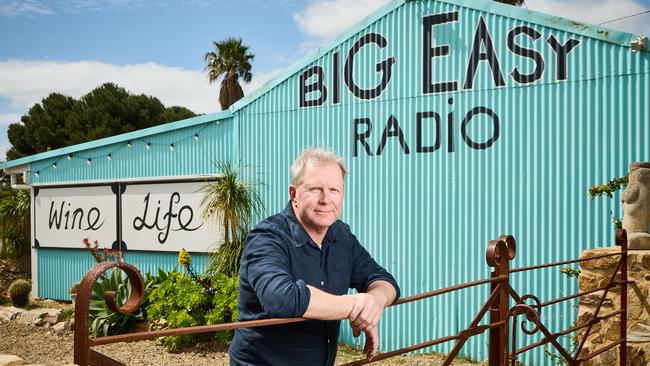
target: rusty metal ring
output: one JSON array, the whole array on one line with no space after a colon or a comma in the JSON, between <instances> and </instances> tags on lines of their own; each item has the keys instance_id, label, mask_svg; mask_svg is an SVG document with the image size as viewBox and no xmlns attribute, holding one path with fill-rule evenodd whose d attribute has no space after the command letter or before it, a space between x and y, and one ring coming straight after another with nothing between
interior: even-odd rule
<instances>
[{"instance_id":1,"label":"rusty metal ring","mask_svg":"<svg viewBox=\"0 0 650 366\"><path fill-rule=\"evenodd\" d=\"M501 262L501 255L502 249L505 244L502 240L491 240L488 245L486 252L486 261L489 267L497 267Z\"/></svg>"},{"instance_id":2,"label":"rusty metal ring","mask_svg":"<svg viewBox=\"0 0 650 366\"><path fill-rule=\"evenodd\" d=\"M108 270L114 268L118 268L125 272L131 285L131 291L128 299L121 307L117 307L115 291L107 291L104 296L108 307L111 311L118 313L125 314L132 313L138 309L144 299L144 281L138 270L133 266L127 263L119 262L103 262L96 265L88 271L81 282L75 306L75 313L79 314L89 308L90 300L92 293L92 288L99 277Z\"/></svg>"},{"instance_id":3,"label":"rusty metal ring","mask_svg":"<svg viewBox=\"0 0 650 366\"><path fill-rule=\"evenodd\" d=\"M510 260L514 259L516 255L516 242L515 238L511 235L500 235L499 240L503 241L506 245L507 246L508 258Z\"/></svg>"}]
</instances>

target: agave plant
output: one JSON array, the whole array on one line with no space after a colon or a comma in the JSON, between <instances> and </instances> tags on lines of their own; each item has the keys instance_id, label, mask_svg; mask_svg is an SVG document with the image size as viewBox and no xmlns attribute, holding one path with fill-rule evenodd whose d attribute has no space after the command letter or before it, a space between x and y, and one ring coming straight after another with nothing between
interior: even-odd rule
<instances>
[{"instance_id":1,"label":"agave plant","mask_svg":"<svg viewBox=\"0 0 650 366\"><path fill-rule=\"evenodd\" d=\"M204 195L201 204L203 208L203 218L209 220L216 220L218 225L222 226L223 238L218 244L218 248L211 254L210 271L223 273L230 277L236 276L238 272L240 259L246 237L254 219L263 216L264 204L256 189L262 183L254 178L244 178L241 164L235 165L226 161L221 161L216 164L221 175L217 181L209 183L203 188Z\"/></svg>"},{"instance_id":2,"label":"agave plant","mask_svg":"<svg viewBox=\"0 0 650 366\"><path fill-rule=\"evenodd\" d=\"M121 270L114 268L108 276L102 275L94 285L90 301L89 314L90 323L89 332L93 337L112 335L125 333L131 331L135 324L146 320L146 310L149 305L149 295L151 291L165 281L168 275L164 270L158 269L157 277L146 272L144 280L145 286L143 303L135 312L128 314L113 313L106 304L104 295L108 291L115 291L117 305L121 306L127 301L131 294L131 285L125 273Z\"/></svg>"}]
</instances>

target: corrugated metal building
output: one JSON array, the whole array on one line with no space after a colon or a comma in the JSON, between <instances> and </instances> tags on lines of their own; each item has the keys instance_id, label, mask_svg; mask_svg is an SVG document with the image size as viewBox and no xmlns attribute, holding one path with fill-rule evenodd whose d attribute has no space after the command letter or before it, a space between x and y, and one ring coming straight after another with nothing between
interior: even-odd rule
<instances>
[{"instance_id":1,"label":"corrugated metal building","mask_svg":"<svg viewBox=\"0 0 650 366\"><path fill-rule=\"evenodd\" d=\"M342 216L368 250L396 276L406 296L489 276L484 257L487 241L507 232L518 240L517 267L577 257L584 248L611 244L614 232L610 215L621 213L614 200L588 200L587 188L625 174L630 161L648 161L650 141L650 55L642 37L488 1L441 0L423 1L395 0L226 111L27 157L1 165L10 172L28 171L33 191L59 185L128 184L214 176L216 159L238 159L255 170L266 184L262 193L270 214L286 205L290 163L305 146L328 146L346 158L351 173L346 184L346 205ZM382 349L392 349L456 332L469 324L486 297L487 288L478 288L387 310L381 325ZM68 284L92 264L80 249L38 248L33 249L39 296L63 298ZM577 285L554 269L514 275L518 292L537 294L544 301L576 292ZM175 253L129 250L127 260L144 269L175 263ZM571 303L548 308L543 320L551 330L564 328L575 319ZM479 359L486 358L486 337L468 342L463 352ZM528 355L529 363L544 364L541 351ZM129 223L118 224L116 240L123 240L120 233ZM354 342L348 329L343 330L342 338Z\"/></svg>"}]
</instances>

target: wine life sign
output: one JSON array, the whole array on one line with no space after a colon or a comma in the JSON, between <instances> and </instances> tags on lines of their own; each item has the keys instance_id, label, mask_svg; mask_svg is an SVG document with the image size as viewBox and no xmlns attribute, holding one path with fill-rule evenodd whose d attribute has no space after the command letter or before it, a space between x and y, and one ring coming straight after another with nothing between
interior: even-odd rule
<instances>
[{"instance_id":1,"label":"wine life sign","mask_svg":"<svg viewBox=\"0 0 650 366\"><path fill-rule=\"evenodd\" d=\"M213 217L203 219L203 208L201 204L204 182L167 182L152 184L117 184L94 186L36 188L34 195L34 246L39 247L62 248L82 248L82 239L87 238L91 241L97 240L101 247L126 250L159 251L178 251L183 248L192 252L206 252L214 250L223 237L222 230Z\"/></svg>"}]
</instances>

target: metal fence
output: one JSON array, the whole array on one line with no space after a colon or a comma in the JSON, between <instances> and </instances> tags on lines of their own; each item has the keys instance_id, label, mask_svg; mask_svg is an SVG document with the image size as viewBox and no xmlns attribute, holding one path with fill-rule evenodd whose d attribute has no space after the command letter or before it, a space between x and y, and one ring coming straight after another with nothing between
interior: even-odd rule
<instances>
[{"instance_id":1,"label":"metal fence","mask_svg":"<svg viewBox=\"0 0 650 366\"><path fill-rule=\"evenodd\" d=\"M371 360L363 359L349 363L344 366L362 365L448 342L456 343L441 365L450 365L468 339L489 331L489 366L516 366L518 355L535 348L550 343L569 366L576 366L614 347L619 347L619 365L626 365L627 291L627 237L624 229L616 232L616 245L620 247L620 252L600 255L582 259L570 260L522 268L510 269L510 262L516 256L516 242L513 236L505 235L489 242L486 253L486 263L494 269L490 278L456 285L400 299L395 306L438 296L471 287L490 284L490 289L486 300L470 324L455 335L450 335L380 354ZM90 300L94 283L104 272L112 268L119 268L127 274L132 287L131 296L121 307L116 304L114 292L106 292L106 303L112 311L126 314L137 310L143 300L144 282L138 270L130 264L115 262L103 262L90 269L82 280L75 307L74 362L78 365L125 365L92 349L95 346L114 343L150 339L166 336L215 332L240 328L249 328L306 321L302 318L280 319L270 319L144 332L94 338L90 338L88 330ZM520 296L510 285L511 276L516 273L594 260L612 256L621 256L618 265L608 283L598 288L545 302L541 302L534 294ZM604 291L595 312L584 324L576 325L554 333L549 331L542 320L542 308L597 292ZM603 320L615 316L620 316L620 339L610 344L585 355L581 351L594 325ZM620 285L620 309L603 315L599 313L610 289ZM517 319L520 315L526 318L521 324L521 331L525 335L532 335L541 332L542 339L517 349ZM577 348L571 352L562 345L558 338L578 331L579 339ZM481 324L487 318L488 323Z\"/></svg>"}]
</instances>

